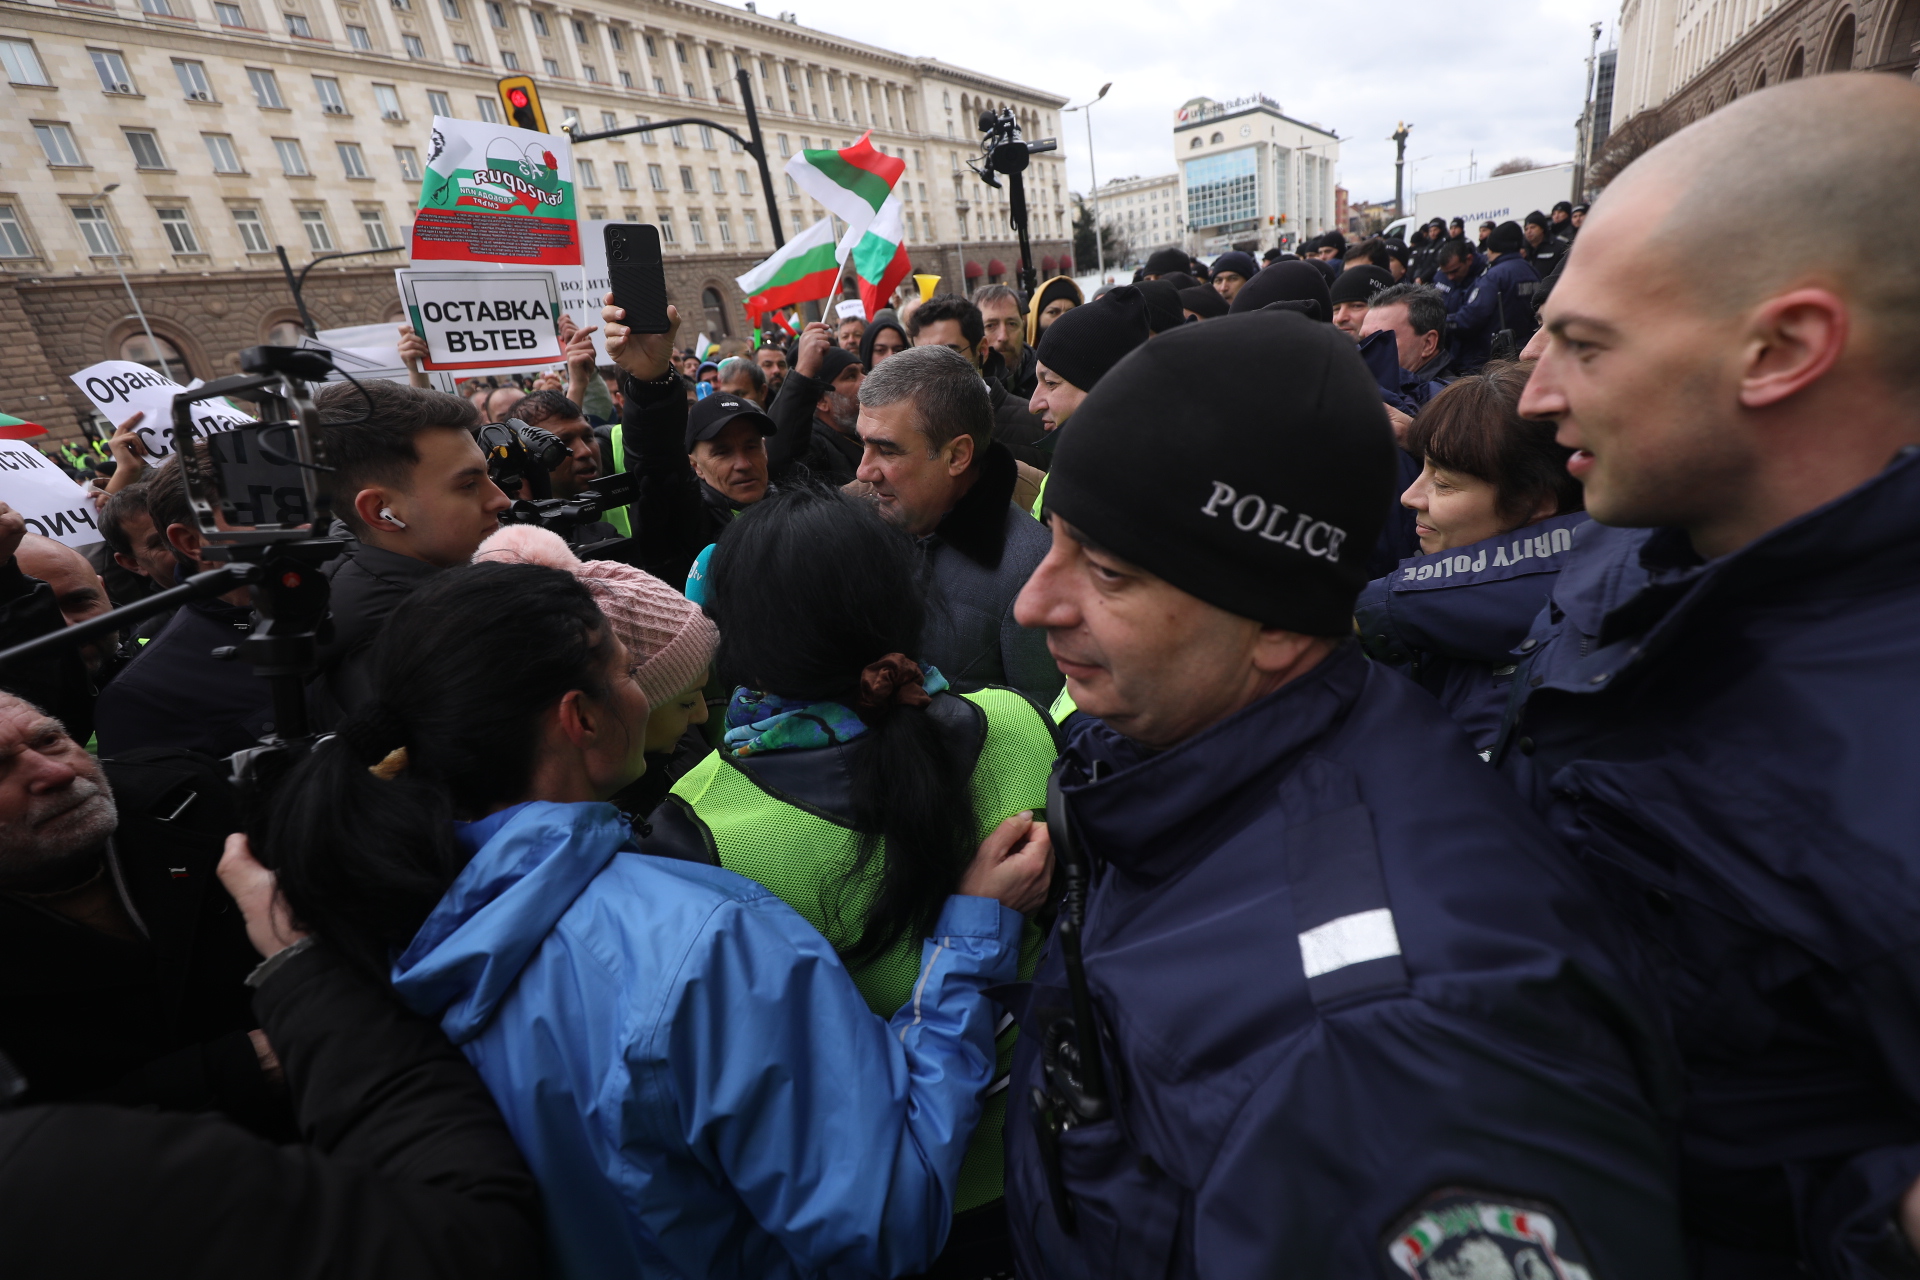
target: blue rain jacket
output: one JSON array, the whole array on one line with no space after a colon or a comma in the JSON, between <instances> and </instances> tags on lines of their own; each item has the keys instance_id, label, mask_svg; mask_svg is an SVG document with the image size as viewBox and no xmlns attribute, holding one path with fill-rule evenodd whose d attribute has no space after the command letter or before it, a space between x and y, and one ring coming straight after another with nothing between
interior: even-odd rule
<instances>
[{"instance_id":1,"label":"blue rain jacket","mask_svg":"<svg viewBox=\"0 0 1920 1280\"><path fill-rule=\"evenodd\" d=\"M951 897L925 947L916 998L887 1023L870 1012L827 941L787 905L758 884L720 868L634 853L629 823L611 804L534 802L460 828L472 857L394 968L395 989L413 1009L436 1020L484 1078L541 1186L555 1270L565 1277L884 1277L924 1269L944 1244L958 1171L994 1068L995 1007L978 992L1015 976L1022 917L988 898Z\"/></svg>"},{"instance_id":2,"label":"blue rain jacket","mask_svg":"<svg viewBox=\"0 0 1920 1280\"><path fill-rule=\"evenodd\" d=\"M1354 610L1361 641L1370 656L1400 668L1435 696L1481 752L1489 754L1498 737L1517 660L1512 650L1524 640L1547 602L1555 577L1570 558L1579 529L1592 521L1583 511L1551 518L1472 545L1406 559L1391 574L1373 581L1360 594Z\"/></svg>"},{"instance_id":3,"label":"blue rain jacket","mask_svg":"<svg viewBox=\"0 0 1920 1280\"><path fill-rule=\"evenodd\" d=\"M1023 1276L1114 1277L1592 1277L1596 1280L1678 1280L1684 1273L1672 1179L1671 1068L1614 955L1624 945L1579 869L1424 692L1346 644L1310 672L1175 748L1149 754L1090 717L1079 723L1062 764L1060 814L1096 864L1085 926L1085 962L1118 1106L1115 1117L1065 1131L1060 1166L1077 1224L1071 1234L1059 1223L1033 1118L1048 1019L1068 1004L1056 932L1024 1008L1007 1124L1009 1209Z\"/></svg>"},{"instance_id":4,"label":"blue rain jacket","mask_svg":"<svg viewBox=\"0 0 1920 1280\"><path fill-rule=\"evenodd\" d=\"M1920 451L1908 451L1869 483L1725 556L1703 564L1681 532L1587 527L1525 649L1524 700L1504 733L1497 760L1606 887L1614 908L1636 931L1686 1069L1683 1187L1702 1278L1864 1277L1905 1274L1891 1214L1920 1172L1920 658Z\"/></svg>"}]
</instances>

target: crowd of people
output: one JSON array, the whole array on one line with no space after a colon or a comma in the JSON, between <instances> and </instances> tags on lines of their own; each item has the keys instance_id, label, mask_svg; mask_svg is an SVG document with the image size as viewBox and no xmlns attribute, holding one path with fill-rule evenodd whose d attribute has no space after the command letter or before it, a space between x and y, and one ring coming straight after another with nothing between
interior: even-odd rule
<instances>
[{"instance_id":1,"label":"crowd of people","mask_svg":"<svg viewBox=\"0 0 1920 1280\"><path fill-rule=\"evenodd\" d=\"M1271 254L1155 252L1134 281L1086 293L1070 278L832 310L788 339L693 353L608 304L596 328L568 328L565 372L451 395L411 381L327 385L316 395L338 552L305 709L316 731L283 772L237 794L220 760L275 734L276 701L235 653L264 623L243 589L0 670L0 1250L9 1275L567 1276L1684 1278L1920 1276L1920 971L1909 960L1920 900L1912 619L1920 540L1920 249L1831 220L1831 207L1904 208L1920 173L1920 87L1865 73L1794 82L1743 98L1649 150L1595 201L1475 229L1431 223L1409 239L1333 237ZM170 587L217 562L176 460L146 457L126 422L97 472L103 545L81 552L37 535L0 503L0 645L49 635ZM545 489L567 498L630 475L632 504L550 528L526 518L482 430L540 431Z\"/></svg>"}]
</instances>

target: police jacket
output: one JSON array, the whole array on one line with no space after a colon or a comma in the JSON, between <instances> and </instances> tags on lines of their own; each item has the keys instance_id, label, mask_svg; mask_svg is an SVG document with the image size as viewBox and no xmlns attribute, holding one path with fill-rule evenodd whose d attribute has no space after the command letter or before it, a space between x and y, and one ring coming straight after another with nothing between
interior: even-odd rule
<instances>
[{"instance_id":1,"label":"police jacket","mask_svg":"<svg viewBox=\"0 0 1920 1280\"><path fill-rule=\"evenodd\" d=\"M1456 313L1487 268L1487 262L1478 254L1474 254L1467 277L1458 283L1452 281L1443 273L1436 270L1431 281L1432 286L1441 293L1450 320Z\"/></svg>"},{"instance_id":2,"label":"police jacket","mask_svg":"<svg viewBox=\"0 0 1920 1280\"><path fill-rule=\"evenodd\" d=\"M1457 366L1463 374L1477 372L1491 356L1494 336L1505 329L1513 332L1515 356L1537 327L1532 299L1540 278L1518 253L1501 255L1467 291L1466 298L1450 315Z\"/></svg>"},{"instance_id":3,"label":"police jacket","mask_svg":"<svg viewBox=\"0 0 1920 1280\"><path fill-rule=\"evenodd\" d=\"M1601 877L1614 908L1637 932L1687 1070L1684 1187L1703 1277L1905 1275L1874 1260L1904 1254L1891 1217L1920 1170L1920 963L1913 941L1920 912L1920 793L1912 772L1920 753L1920 670L1912 646L1920 608L1920 451L1908 450L1869 483L1723 557L1702 564L1683 533L1586 526L1529 640L1525 701L1502 740L1503 764L1564 841Z\"/></svg>"},{"instance_id":4,"label":"police jacket","mask_svg":"<svg viewBox=\"0 0 1920 1280\"><path fill-rule=\"evenodd\" d=\"M859 939L864 904L880 890L881 864L870 861L862 873L850 754L862 746L856 741L819 747L738 755L714 751L682 779L649 818L641 852L706 862L746 875L778 894L843 953ZM1058 749L1052 724L1043 711L1012 689L988 688L962 695L936 693L926 711L954 763L970 777L978 825L974 838L983 839L1009 815L1045 806L1046 786ZM920 971L921 939L903 935L889 950L848 971L872 1011L884 1018L910 1003ZM959 1176L954 1208L963 1212L1001 1197L1004 1090L988 1100ZM1022 974L1030 975L1041 935L1030 924L1022 941ZM1009 1068L1015 1029L1008 1025L999 1038L998 1075Z\"/></svg>"},{"instance_id":5,"label":"police jacket","mask_svg":"<svg viewBox=\"0 0 1920 1280\"><path fill-rule=\"evenodd\" d=\"M1060 1177L1076 1226L1062 1227L1034 1119L1049 1024L1067 1002L1058 925L1022 1014L1007 1132L1009 1210L1023 1275L1063 1277L1566 1277L1682 1277L1668 1125L1650 1095L1668 1087L1663 1055L1629 993L1608 925L1584 878L1424 693L1345 644L1307 674L1173 749L1150 754L1092 719L1081 719L1061 767L1062 821L1093 862L1083 953L1116 1114L1061 1134Z\"/></svg>"},{"instance_id":6,"label":"police jacket","mask_svg":"<svg viewBox=\"0 0 1920 1280\"><path fill-rule=\"evenodd\" d=\"M1488 754L1497 740L1517 659L1511 650L1523 641L1546 602L1556 575L1569 559L1576 529L1590 520L1583 511L1544 520L1479 543L1406 559L1391 573L1367 585L1355 605L1356 627L1370 656L1400 668L1434 695L1482 752Z\"/></svg>"}]
</instances>

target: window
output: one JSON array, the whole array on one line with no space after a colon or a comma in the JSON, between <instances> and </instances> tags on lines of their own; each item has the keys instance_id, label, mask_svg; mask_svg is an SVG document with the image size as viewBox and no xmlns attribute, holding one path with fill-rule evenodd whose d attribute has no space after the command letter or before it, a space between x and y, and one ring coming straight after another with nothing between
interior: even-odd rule
<instances>
[{"instance_id":1,"label":"window","mask_svg":"<svg viewBox=\"0 0 1920 1280\"><path fill-rule=\"evenodd\" d=\"M1185 184L1187 192L1187 221L1193 227L1213 227L1253 219L1257 216L1257 172L1253 147L1243 147L1185 162Z\"/></svg>"},{"instance_id":2,"label":"window","mask_svg":"<svg viewBox=\"0 0 1920 1280\"><path fill-rule=\"evenodd\" d=\"M686 47L684 43L676 42L675 47L678 60L682 65L688 62Z\"/></svg>"},{"instance_id":3,"label":"window","mask_svg":"<svg viewBox=\"0 0 1920 1280\"><path fill-rule=\"evenodd\" d=\"M77 167L83 165L84 161L66 123L37 123L32 126L50 166Z\"/></svg>"},{"instance_id":4,"label":"window","mask_svg":"<svg viewBox=\"0 0 1920 1280\"><path fill-rule=\"evenodd\" d=\"M373 47L368 29L363 26L351 25L346 25L345 30L350 46L356 50L371 51Z\"/></svg>"},{"instance_id":5,"label":"window","mask_svg":"<svg viewBox=\"0 0 1920 1280\"><path fill-rule=\"evenodd\" d=\"M17 212L11 203L0 203L0 257L22 258L35 256Z\"/></svg>"},{"instance_id":6,"label":"window","mask_svg":"<svg viewBox=\"0 0 1920 1280\"><path fill-rule=\"evenodd\" d=\"M441 7L445 18L452 21L463 21L463 14L458 0L441 0Z\"/></svg>"},{"instance_id":7,"label":"window","mask_svg":"<svg viewBox=\"0 0 1920 1280\"><path fill-rule=\"evenodd\" d=\"M607 30L607 36L612 48L616 51L624 51L623 39L618 28L610 27Z\"/></svg>"},{"instance_id":8,"label":"window","mask_svg":"<svg viewBox=\"0 0 1920 1280\"><path fill-rule=\"evenodd\" d=\"M723 245L730 245L734 242L729 210L721 210L716 213L716 224L720 240Z\"/></svg>"},{"instance_id":9,"label":"window","mask_svg":"<svg viewBox=\"0 0 1920 1280\"><path fill-rule=\"evenodd\" d=\"M120 248L104 207L95 205L72 206L73 216L85 239L91 256L102 257L119 257Z\"/></svg>"},{"instance_id":10,"label":"window","mask_svg":"<svg viewBox=\"0 0 1920 1280\"><path fill-rule=\"evenodd\" d=\"M402 179L408 182L418 182L422 176L417 150L409 146L395 146L393 151Z\"/></svg>"},{"instance_id":11,"label":"window","mask_svg":"<svg viewBox=\"0 0 1920 1280\"><path fill-rule=\"evenodd\" d=\"M589 37L585 22L575 18L571 23L576 43L582 45L588 45Z\"/></svg>"},{"instance_id":12,"label":"window","mask_svg":"<svg viewBox=\"0 0 1920 1280\"><path fill-rule=\"evenodd\" d=\"M657 222L663 243L669 247L678 243L673 220L672 209L657 209Z\"/></svg>"},{"instance_id":13,"label":"window","mask_svg":"<svg viewBox=\"0 0 1920 1280\"><path fill-rule=\"evenodd\" d=\"M313 80L319 102L324 113L330 115L347 115L347 109L337 80L327 77L315 76Z\"/></svg>"},{"instance_id":14,"label":"window","mask_svg":"<svg viewBox=\"0 0 1920 1280\"><path fill-rule=\"evenodd\" d=\"M503 67L510 70L519 70L520 66L516 52L509 50L501 50L500 54Z\"/></svg>"},{"instance_id":15,"label":"window","mask_svg":"<svg viewBox=\"0 0 1920 1280\"><path fill-rule=\"evenodd\" d=\"M746 229L748 244L757 245L761 243L761 236L756 212L749 210L743 213L743 219Z\"/></svg>"},{"instance_id":16,"label":"window","mask_svg":"<svg viewBox=\"0 0 1920 1280\"><path fill-rule=\"evenodd\" d=\"M372 87L378 109L383 119L395 121L404 120L404 115L396 88L390 85L374 84Z\"/></svg>"},{"instance_id":17,"label":"window","mask_svg":"<svg viewBox=\"0 0 1920 1280\"><path fill-rule=\"evenodd\" d=\"M752 195L752 190L748 173L743 170L736 170L737 185L739 193L743 195Z\"/></svg>"},{"instance_id":18,"label":"window","mask_svg":"<svg viewBox=\"0 0 1920 1280\"><path fill-rule=\"evenodd\" d=\"M685 81L683 84L685 95L690 98L699 96L696 88L691 81Z\"/></svg>"},{"instance_id":19,"label":"window","mask_svg":"<svg viewBox=\"0 0 1920 1280\"><path fill-rule=\"evenodd\" d=\"M396 11L401 12L412 12L411 0L390 0L391 7Z\"/></svg>"},{"instance_id":20,"label":"window","mask_svg":"<svg viewBox=\"0 0 1920 1280\"><path fill-rule=\"evenodd\" d=\"M655 38L651 35L644 35L643 40L646 53L649 58L657 57L657 49Z\"/></svg>"},{"instance_id":21,"label":"window","mask_svg":"<svg viewBox=\"0 0 1920 1280\"><path fill-rule=\"evenodd\" d=\"M135 93L121 54L116 50L96 50L88 50L92 63L100 80L104 92L122 94Z\"/></svg>"},{"instance_id":22,"label":"window","mask_svg":"<svg viewBox=\"0 0 1920 1280\"><path fill-rule=\"evenodd\" d=\"M690 193L697 192L693 169L688 166L682 166L678 169L683 191Z\"/></svg>"},{"instance_id":23,"label":"window","mask_svg":"<svg viewBox=\"0 0 1920 1280\"><path fill-rule=\"evenodd\" d=\"M467 64L479 65L472 48L469 44L456 42L453 47L457 61Z\"/></svg>"},{"instance_id":24,"label":"window","mask_svg":"<svg viewBox=\"0 0 1920 1280\"><path fill-rule=\"evenodd\" d=\"M785 181L788 198L798 198L798 190L791 175L787 175Z\"/></svg>"},{"instance_id":25,"label":"window","mask_svg":"<svg viewBox=\"0 0 1920 1280\"><path fill-rule=\"evenodd\" d=\"M342 142L335 144L346 178L364 178L368 177L363 154L359 145L355 143Z\"/></svg>"},{"instance_id":26,"label":"window","mask_svg":"<svg viewBox=\"0 0 1920 1280\"><path fill-rule=\"evenodd\" d=\"M576 159L574 163L576 173L582 186L596 190L599 186L597 174L593 161L585 159Z\"/></svg>"},{"instance_id":27,"label":"window","mask_svg":"<svg viewBox=\"0 0 1920 1280\"><path fill-rule=\"evenodd\" d=\"M148 130L123 130L138 169L163 169L167 167L155 134Z\"/></svg>"},{"instance_id":28,"label":"window","mask_svg":"<svg viewBox=\"0 0 1920 1280\"><path fill-rule=\"evenodd\" d=\"M715 136L711 127L703 124L699 126L702 147L707 150L716 150Z\"/></svg>"},{"instance_id":29,"label":"window","mask_svg":"<svg viewBox=\"0 0 1920 1280\"><path fill-rule=\"evenodd\" d=\"M428 91L427 95L430 111L433 115L448 118L454 118L448 95L439 91Z\"/></svg>"},{"instance_id":30,"label":"window","mask_svg":"<svg viewBox=\"0 0 1920 1280\"><path fill-rule=\"evenodd\" d=\"M236 154L230 136L222 134L202 134L215 172L225 174L236 174L244 172Z\"/></svg>"},{"instance_id":31,"label":"window","mask_svg":"<svg viewBox=\"0 0 1920 1280\"><path fill-rule=\"evenodd\" d=\"M141 7L143 12L153 15L170 17L175 16L168 0L141 0Z\"/></svg>"},{"instance_id":32,"label":"window","mask_svg":"<svg viewBox=\"0 0 1920 1280\"><path fill-rule=\"evenodd\" d=\"M716 194L725 194L726 189L722 172L716 168L710 168L709 173L711 190Z\"/></svg>"},{"instance_id":33,"label":"window","mask_svg":"<svg viewBox=\"0 0 1920 1280\"><path fill-rule=\"evenodd\" d=\"M213 101L213 95L203 64L197 61L174 60L172 64L183 93L189 100L202 101Z\"/></svg>"},{"instance_id":34,"label":"window","mask_svg":"<svg viewBox=\"0 0 1920 1280\"><path fill-rule=\"evenodd\" d=\"M784 158L788 158L791 154L790 147L787 135L783 133L777 135L779 154Z\"/></svg>"},{"instance_id":35,"label":"window","mask_svg":"<svg viewBox=\"0 0 1920 1280\"><path fill-rule=\"evenodd\" d=\"M582 63L582 71L586 80L591 83L599 83L599 78L597 67L593 64L586 64Z\"/></svg>"},{"instance_id":36,"label":"window","mask_svg":"<svg viewBox=\"0 0 1920 1280\"><path fill-rule=\"evenodd\" d=\"M275 73L270 69L248 68L247 72L251 86L256 96L257 105L263 108L276 109L284 109L285 105L280 93Z\"/></svg>"},{"instance_id":37,"label":"window","mask_svg":"<svg viewBox=\"0 0 1920 1280\"><path fill-rule=\"evenodd\" d=\"M486 9L492 26L499 29L506 29L508 25L506 12L503 4L498 0L486 0Z\"/></svg>"},{"instance_id":38,"label":"window","mask_svg":"<svg viewBox=\"0 0 1920 1280\"><path fill-rule=\"evenodd\" d=\"M688 212L688 221L692 242L696 245L705 246L707 242L705 227L701 211L696 209Z\"/></svg>"},{"instance_id":39,"label":"window","mask_svg":"<svg viewBox=\"0 0 1920 1280\"><path fill-rule=\"evenodd\" d=\"M617 187L622 190L631 190L633 186L630 165L625 162L615 162L613 166Z\"/></svg>"},{"instance_id":40,"label":"window","mask_svg":"<svg viewBox=\"0 0 1920 1280\"><path fill-rule=\"evenodd\" d=\"M483 123L498 124L500 120L497 103L493 96L476 96L476 104L478 112L478 117Z\"/></svg>"},{"instance_id":41,"label":"window","mask_svg":"<svg viewBox=\"0 0 1920 1280\"><path fill-rule=\"evenodd\" d=\"M922 171L922 152L916 149L913 153L914 168L916 172Z\"/></svg>"},{"instance_id":42,"label":"window","mask_svg":"<svg viewBox=\"0 0 1920 1280\"><path fill-rule=\"evenodd\" d=\"M532 12L532 19L537 35L542 38L549 38L550 32L545 14L537 10Z\"/></svg>"},{"instance_id":43,"label":"window","mask_svg":"<svg viewBox=\"0 0 1920 1280\"><path fill-rule=\"evenodd\" d=\"M709 69L717 69L713 51L710 47L704 50L706 63Z\"/></svg>"},{"instance_id":44,"label":"window","mask_svg":"<svg viewBox=\"0 0 1920 1280\"><path fill-rule=\"evenodd\" d=\"M745 150L739 139L730 135L729 138L729 149L731 152L738 153Z\"/></svg>"},{"instance_id":45,"label":"window","mask_svg":"<svg viewBox=\"0 0 1920 1280\"><path fill-rule=\"evenodd\" d=\"M925 183L919 183L917 186L917 199L923 202L927 199Z\"/></svg>"},{"instance_id":46,"label":"window","mask_svg":"<svg viewBox=\"0 0 1920 1280\"><path fill-rule=\"evenodd\" d=\"M257 210L252 208L232 208L231 214L246 253L265 253L270 251L270 245Z\"/></svg>"},{"instance_id":47,"label":"window","mask_svg":"<svg viewBox=\"0 0 1920 1280\"><path fill-rule=\"evenodd\" d=\"M426 56L423 41L416 35L405 33L402 37L404 47L409 58L422 59Z\"/></svg>"},{"instance_id":48,"label":"window","mask_svg":"<svg viewBox=\"0 0 1920 1280\"><path fill-rule=\"evenodd\" d=\"M665 191L667 187L662 166L658 164L647 164L650 188L656 191Z\"/></svg>"},{"instance_id":49,"label":"window","mask_svg":"<svg viewBox=\"0 0 1920 1280\"><path fill-rule=\"evenodd\" d=\"M648 146L656 146L658 141L656 134L651 131L640 134L641 141ZM642 115L636 115L635 119L637 125L645 125L649 123L649 117Z\"/></svg>"},{"instance_id":50,"label":"window","mask_svg":"<svg viewBox=\"0 0 1920 1280\"><path fill-rule=\"evenodd\" d=\"M299 217L312 251L317 253L332 251L334 247L331 235L325 219L324 211L317 209L300 210Z\"/></svg>"},{"instance_id":51,"label":"window","mask_svg":"<svg viewBox=\"0 0 1920 1280\"><path fill-rule=\"evenodd\" d=\"M201 252L192 228L187 211L183 209L157 209L157 215L164 230L173 254L197 254Z\"/></svg>"},{"instance_id":52,"label":"window","mask_svg":"<svg viewBox=\"0 0 1920 1280\"><path fill-rule=\"evenodd\" d=\"M634 88L634 82L632 74L630 71L623 69L618 72L618 76L621 87L630 89Z\"/></svg>"},{"instance_id":53,"label":"window","mask_svg":"<svg viewBox=\"0 0 1920 1280\"><path fill-rule=\"evenodd\" d=\"M683 148L687 145L683 127L677 124L669 127L669 133L674 146Z\"/></svg>"},{"instance_id":54,"label":"window","mask_svg":"<svg viewBox=\"0 0 1920 1280\"><path fill-rule=\"evenodd\" d=\"M286 138L275 138L273 142L286 176L310 176L299 140Z\"/></svg>"},{"instance_id":55,"label":"window","mask_svg":"<svg viewBox=\"0 0 1920 1280\"><path fill-rule=\"evenodd\" d=\"M301 38L311 38L312 32L307 18L298 14L284 14L288 31L293 36Z\"/></svg>"},{"instance_id":56,"label":"window","mask_svg":"<svg viewBox=\"0 0 1920 1280\"><path fill-rule=\"evenodd\" d=\"M12 40L0 40L0 65L4 65L8 80L13 83L46 86L50 84L31 42Z\"/></svg>"},{"instance_id":57,"label":"window","mask_svg":"<svg viewBox=\"0 0 1920 1280\"><path fill-rule=\"evenodd\" d=\"M667 92L664 81L661 77L656 76L652 78L654 90L657 94L665 95Z\"/></svg>"},{"instance_id":58,"label":"window","mask_svg":"<svg viewBox=\"0 0 1920 1280\"><path fill-rule=\"evenodd\" d=\"M555 59L551 58L543 58L543 67L546 74L551 77L559 77L561 73L559 65Z\"/></svg>"},{"instance_id":59,"label":"window","mask_svg":"<svg viewBox=\"0 0 1920 1280\"><path fill-rule=\"evenodd\" d=\"M359 215L368 243L370 249L385 249L393 246L381 211L377 209L361 209Z\"/></svg>"}]
</instances>

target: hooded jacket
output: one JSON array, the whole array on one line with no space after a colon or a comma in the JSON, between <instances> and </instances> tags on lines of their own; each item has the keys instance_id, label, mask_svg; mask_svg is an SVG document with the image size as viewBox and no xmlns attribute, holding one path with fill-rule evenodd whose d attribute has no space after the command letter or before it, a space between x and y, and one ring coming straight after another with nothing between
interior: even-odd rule
<instances>
[{"instance_id":1,"label":"hooded jacket","mask_svg":"<svg viewBox=\"0 0 1920 1280\"><path fill-rule=\"evenodd\" d=\"M888 1022L872 1014L826 940L769 890L723 869L633 852L630 822L610 804L527 802L458 828L458 840L473 855L393 968L394 988L412 1009L436 1020L482 1075L541 1187L557 1274L567 1277L646 1276L862 1277L920 1271L937 1255L947 1232L958 1171L993 1071L995 1008L977 993L1014 976L1023 918L989 899L951 897L923 951L915 998Z\"/></svg>"},{"instance_id":2,"label":"hooded jacket","mask_svg":"<svg viewBox=\"0 0 1920 1280\"><path fill-rule=\"evenodd\" d=\"M905 347L913 345L910 338L892 310L888 309L877 314L873 322L867 326L860 343L859 358L865 372L871 373L873 368L873 350L878 334L889 329L896 333Z\"/></svg>"},{"instance_id":3,"label":"hooded jacket","mask_svg":"<svg viewBox=\"0 0 1920 1280\"><path fill-rule=\"evenodd\" d=\"M1028 310L1027 329L1027 345L1029 349L1037 348L1040 337L1039 319L1046 306L1061 297L1071 297L1076 305L1084 305L1086 300L1080 286L1070 276L1060 275L1045 280L1034 294Z\"/></svg>"},{"instance_id":4,"label":"hooded jacket","mask_svg":"<svg viewBox=\"0 0 1920 1280\"><path fill-rule=\"evenodd\" d=\"M1639 937L1689 1077L1681 1176L1702 1278L1900 1275L1897 1206L1920 1172L1920 962L1913 927L1920 910L1920 792L1912 773L1920 752L1920 670L1912 645L1920 609L1920 450L1906 449L1876 478L1719 559L1702 562L1683 532L1586 526L1523 650L1531 656L1517 676L1524 697L1498 747L1498 762L1596 876Z\"/></svg>"},{"instance_id":5,"label":"hooded jacket","mask_svg":"<svg viewBox=\"0 0 1920 1280\"><path fill-rule=\"evenodd\" d=\"M1667 1116L1648 1090L1672 1099L1669 1061L1634 999L1615 949L1625 945L1583 877L1426 695L1345 644L1305 675L1174 748L1148 753L1092 718L1080 718L1061 766L1059 811L1048 809L1094 866L1085 914L1084 963L1115 1114L1060 1135L1060 1180L1078 1222L1073 1236L1061 1228L1031 1105L1052 1018L1069 1006L1057 930L1022 1013L1006 1131L1009 1208L1023 1275L1056 1278L1567 1276L1540 1249L1603 1279L1679 1280L1683 1275ZM1531 1232L1507 1232L1515 1216L1538 1215Z\"/></svg>"}]
</instances>

